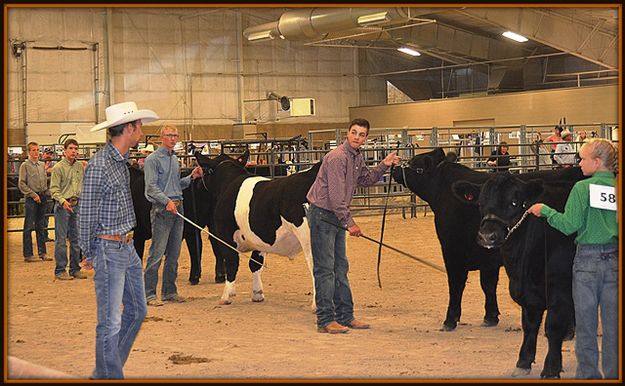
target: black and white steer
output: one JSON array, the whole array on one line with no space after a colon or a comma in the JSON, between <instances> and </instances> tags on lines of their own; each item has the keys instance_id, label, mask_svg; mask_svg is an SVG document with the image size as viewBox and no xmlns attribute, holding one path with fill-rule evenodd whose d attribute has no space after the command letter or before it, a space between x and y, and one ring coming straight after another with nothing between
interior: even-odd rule
<instances>
[{"instance_id":1,"label":"black and white steer","mask_svg":"<svg viewBox=\"0 0 625 386\"><path fill-rule=\"evenodd\" d=\"M253 274L253 288L252 301L259 302L264 300L263 287L260 274L265 255L271 253L286 256L292 259L302 250L312 278L312 307L315 308L315 296L310 233L304 209L305 197L317 174L321 163L315 164L312 168L283 178L271 179L251 174L229 156L222 154L213 159L196 152L195 157L204 171L203 182L208 194L208 205L215 209L207 223L211 233L237 250L217 242L219 251L214 252L224 258L226 263L226 282L220 304L230 304L235 293L235 282L239 264L239 252L252 252L249 266Z\"/></svg>"}]
</instances>

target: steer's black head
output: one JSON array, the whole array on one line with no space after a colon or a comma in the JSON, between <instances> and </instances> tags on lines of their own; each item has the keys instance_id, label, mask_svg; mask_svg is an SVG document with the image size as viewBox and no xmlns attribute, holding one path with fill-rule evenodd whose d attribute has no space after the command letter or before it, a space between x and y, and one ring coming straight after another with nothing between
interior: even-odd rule
<instances>
[{"instance_id":1,"label":"steer's black head","mask_svg":"<svg viewBox=\"0 0 625 386\"><path fill-rule=\"evenodd\" d=\"M392 176L395 180L408 188L419 195L419 190L422 184L421 182L423 178L429 178L431 174L440 163L448 159L445 154L442 148L437 148L429 152L420 154L414 156L408 161L403 163L398 167L394 168Z\"/></svg>"},{"instance_id":2,"label":"steer's black head","mask_svg":"<svg viewBox=\"0 0 625 386\"><path fill-rule=\"evenodd\" d=\"M217 156L212 158L208 156L204 155L199 152L195 152L194 155L198 163L203 168L203 182L205 187L207 187L214 183L213 179L218 170L220 171L228 168L233 174L232 178L238 174L243 174L247 173L244 168L249 157L249 151L236 158L232 158L226 154L222 153Z\"/></svg>"},{"instance_id":3,"label":"steer's black head","mask_svg":"<svg viewBox=\"0 0 625 386\"><path fill-rule=\"evenodd\" d=\"M537 198L543 191L542 181L537 179L526 182L508 173L498 173L482 184L477 184L466 181L457 181L451 186L456 197L462 202L479 205L481 220L476 242L481 246L487 248L498 248L504 243L511 228L517 224L531 204L535 203Z\"/></svg>"}]
</instances>

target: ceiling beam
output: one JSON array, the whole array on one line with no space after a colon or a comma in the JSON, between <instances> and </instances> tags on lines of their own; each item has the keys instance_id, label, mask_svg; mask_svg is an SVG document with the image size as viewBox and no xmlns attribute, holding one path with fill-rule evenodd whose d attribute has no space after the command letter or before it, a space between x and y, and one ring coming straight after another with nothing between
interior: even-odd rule
<instances>
[{"instance_id":1,"label":"ceiling beam","mask_svg":"<svg viewBox=\"0 0 625 386\"><path fill-rule=\"evenodd\" d=\"M510 30L538 42L583 59L608 69L618 69L618 47L615 43L618 39L618 31L611 28L606 29L605 23L598 17L592 25L571 17L558 14L557 9L549 10L530 8L467 8L456 11L500 27L504 30ZM615 23L606 23L611 26Z\"/></svg>"}]
</instances>

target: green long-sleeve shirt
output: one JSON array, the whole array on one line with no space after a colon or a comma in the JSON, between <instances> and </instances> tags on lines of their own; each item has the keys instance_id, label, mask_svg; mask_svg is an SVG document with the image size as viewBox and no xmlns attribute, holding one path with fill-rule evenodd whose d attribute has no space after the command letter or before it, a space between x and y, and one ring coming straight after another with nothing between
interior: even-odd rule
<instances>
[{"instance_id":1,"label":"green long-sleeve shirt","mask_svg":"<svg viewBox=\"0 0 625 386\"><path fill-rule=\"evenodd\" d=\"M49 188L52 198L60 204L62 204L71 197L79 197L81 192L84 172L84 167L80 161L76 160L71 165L65 158L53 166L50 181L50 188Z\"/></svg>"},{"instance_id":2,"label":"green long-sleeve shirt","mask_svg":"<svg viewBox=\"0 0 625 386\"><path fill-rule=\"evenodd\" d=\"M595 208L590 206L590 184L609 186L614 186L615 175L611 172L595 172L592 177L578 182L573 187L566 202L564 214L544 204L541 210L541 216L546 217L548 224L567 235L577 232L575 243L580 244L618 244L618 236L617 211Z\"/></svg>"}]
</instances>

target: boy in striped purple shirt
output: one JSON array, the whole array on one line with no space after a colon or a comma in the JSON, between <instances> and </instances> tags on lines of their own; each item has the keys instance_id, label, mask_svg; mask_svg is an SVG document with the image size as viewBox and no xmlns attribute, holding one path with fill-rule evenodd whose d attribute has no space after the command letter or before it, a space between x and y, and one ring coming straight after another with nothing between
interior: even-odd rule
<instances>
[{"instance_id":1,"label":"boy in striped purple shirt","mask_svg":"<svg viewBox=\"0 0 625 386\"><path fill-rule=\"evenodd\" d=\"M354 119L350 124L345 142L325 155L317 177L306 196L310 206L306 213L311 235L311 244L313 256L313 272L315 280L318 332L327 333L346 333L350 328L359 329L367 329L370 325L354 318L352 294L347 275L349 265L346 254L346 241L345 232L338 227L346 228L353 237L362 235L361 230L352 218L349 207L356 187L374 185L391 165L398 164L400 160L395 151L391 153L378 165L372 169L368 169L359 148L367 141L370 125L366 119Z\"/></svg>"}]
</instances>

